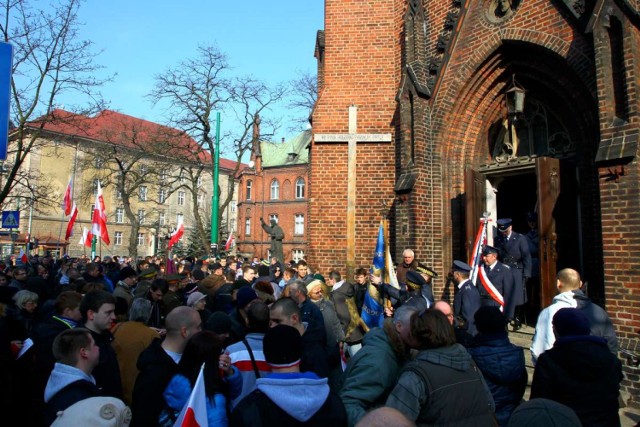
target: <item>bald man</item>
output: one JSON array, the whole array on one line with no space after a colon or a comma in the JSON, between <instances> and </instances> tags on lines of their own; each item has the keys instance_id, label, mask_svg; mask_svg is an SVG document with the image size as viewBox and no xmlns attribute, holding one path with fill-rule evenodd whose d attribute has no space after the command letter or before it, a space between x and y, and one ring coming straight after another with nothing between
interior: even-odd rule
<instances>
[{"instance_id":1,"label":"bald man","mask_svg":"<svg viewBox=\"0 0 640 427\"><path fill-rule=\"evenodd\" d=\"M531 347L532 360L535 364L540 354L553 347L556 338L552 326L552 320L557 311L564 307L578 308L586 315L590 322L591 335L598 336L606 339L609 350L617 356L618 348L616 333L611 321L605 310L593 303L581 290L582 282L579 273L575 270L567 268L558 272L556 286L559 293L554 297L551 305L543 310L539 315Z\"/></svg>"}]
</instances>

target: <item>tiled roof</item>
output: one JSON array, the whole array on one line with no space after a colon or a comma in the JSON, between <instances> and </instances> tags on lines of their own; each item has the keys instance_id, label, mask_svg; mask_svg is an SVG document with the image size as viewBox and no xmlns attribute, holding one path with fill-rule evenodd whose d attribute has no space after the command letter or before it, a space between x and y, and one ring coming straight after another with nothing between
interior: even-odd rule
<instances>
[{"instance_id":1,"label":"tiled roof","mask_svg":"<svg viewBox=\"0 0 640 427\"><path fill-rule=\"evenodd\" d=\"M105 110L92 117L77 114L59 109L51 111L49 116L38 119L28 124L27 128L42 128L47 131L74 137L118 145L134 149L144 150L148 146L159 144L166 144L160 154L173 157L182 157L188 161L197 159L201 162L210 164L212 160L209 152L201 149L194 139L179 130L110 110ZM228 170L235 169L236 161L220 158L220 168ZM240 169L243 169L247 165L241 164ZM155 146L153 152L159 151Z\"/></svg>"},{"instance_id":2,"label":"tiled roof","mask_svg":"<svg viewBox=\"0 0 640 427\"><path fill-rule=\"evenodd\" d=\"M272 167L305 164L309 164L309 152L307 148L311 140L311 130L306 130L288 141L277 143L265 141L261 142L262 164L263 168Z\"/></svg>"}]
</instances>

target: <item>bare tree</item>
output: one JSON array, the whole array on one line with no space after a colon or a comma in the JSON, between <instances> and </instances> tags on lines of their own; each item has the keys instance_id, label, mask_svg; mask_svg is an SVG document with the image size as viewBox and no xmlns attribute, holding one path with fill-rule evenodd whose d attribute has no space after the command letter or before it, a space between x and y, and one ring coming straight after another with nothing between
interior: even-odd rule
<instances>
[{"instance_id":1,"label":"bare tree","mask_svg":"<svg viewBox=\"0 0 640 427\"><path fill-rule=\"evenodd\" d=\"M3 169L5 173L0 186L0 203L4 203L9 197L15 197L18 190L24 193L20 197L42 198L43 194L33 189L44 187L32 185L39 177L24 171L23 163L38 141L41 129L59 119L53 112L58 99L65 94L75 92L85 95L89 106L80 111L78 107L69 108L85 114L99 110L101 102L95 90L105 81L95 78L95 72L102 68L94 62L97 55L91 50L92 42L78 39L79 24L77 14L81 0L63 0L53 5L49 11L39 10L29 0L0 0L0 8L3 13L0 29L2 40L12 44L14 48L11 87L11 122L14 127L10 132L11 142ZM33 122L40 117L37 125L33 127Z\"/></svg>"},{"instance_id":2,"label":"bare tree","mask_svg":"<svg viewBox=\"0 0 640 427\"><path fill-rule=\"evenodd\" d=\"M220 154L235 159L235 167L229 178L231 182L228 190L221 192L220 211L224 211L232 199L235 179L242 164L242 158L251 147L253 141L251 132L255 116L267 111L274 104L282 100L286 93L286 88L281 85L272 88L252 77L233 77L227 56L214 46L200 46L196 58L186 60L156 76L156 84L149 96L154 103L164 103L170 118L170 125L184 131L193 137L208 156L198 156L203 167L211 167L211 162L215 149L215 113L220 111L225 119L222 123L227 123L233 127L225 131L220 142ZM194 215L196 229L203 230L202 215ZM267 120L262 123L265 128L275 128L278 123Z\"/></svg>"},{"instance_id":3,"label":"bare tree","mask_svg":"<svg viewBox=\"0 0 640 427\"><path fill-rule=\"evenodd\" d=\"M297 77L290 82L291 89L290 92L291 93L290 100L288 104L289 108L300 110L306 117L302 120L308 121L317 99L318 91L317 76L306 72L298 71L297 73Z\"/></svg>"}]
</instances>

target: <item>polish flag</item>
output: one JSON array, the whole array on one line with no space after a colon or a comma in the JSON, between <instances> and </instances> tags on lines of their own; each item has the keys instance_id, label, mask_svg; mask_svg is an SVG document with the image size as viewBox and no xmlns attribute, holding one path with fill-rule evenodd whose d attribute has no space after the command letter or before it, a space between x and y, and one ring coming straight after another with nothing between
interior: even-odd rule
<instances>
[{"instance_id":1,"label":"polish flag","mask_svg":"<svg viewBox=\"0 0 640 427\"><path fill-rule=\"evenodd\" d=\"M204 370L204 364L203 364L190 396L185 406L182 410L173 427L204 427L208 425L205 388L203 372Z\"/></svg>"},{"instance_id":2,"label":"polish flag","mask_svg":"<svg viewBox=\"0 0 640 427\"><path fill-rule=\"evenodd\" d=\"M100 237L105 244L109 245L110 241L107 228L107 221L105 205L101 187L99 180L92 219L92 234Z\"/></svg>"},{"instance_id":3,"label":"polish flag","mask_svg":"<svg viewBox=\"0 0 640 427\"><path fill-rule=\"evenodd\" d=\"M64 212L65 216L69 216L72 212L72 179L70 178L64 195L62 207Z\"/></svg>"},{"instance_id":4,"label":"polish flag","mask_svg":"<svg viewBox=\"0 0 640 427\"><path fill-rule=\"evenodd\" d=\"M225 245L225 251L227 251L233 246L234 242L233 232L230 233Z\"/></svg>"},{"instance_id":5,"label":"polish flag","mask_svg":"<svg viewBox=\"0 0 640 427\"><path fill-rule=\"evenodd\" d=\"M83 227L83 233L82 235L79 243L85 246L90 247L92 246L93 235L90 230L85 227Z\"/></svg>"},{"instance_id":6,"label":"polish flag","mask_svg":"<svg viewBox=\"0 0 640 427\"><path fill-rule=\"evenodd\" d=\"M22 250L24 249L20 249L19 258L24 265L27 265L29 260L27 254Z\"/></svg>"},{"instance_id":7,"label":"polish flag","mask_svg":"<svg viewBox=\"0 0 640 427\"><path fill-rule=\"evenodd\" d=\"M177 243L182 237L184 233L184 225L181 219L180 221L177 225L176 229L171 233L169 241L168 246L169 249Z\"/></svg>"},{"instance_id":8,"label":"polish flag","mask_svg":"<svg viewBox=\"0 0 640 427\"><path fill-rule=\"evenodd\" d=\"M73 227L77 218L78 214L78 210L76 205L73 201L73 206L71 210L71 217L69 220L68 226L67 227L65 236L65 240L67 240L72 236L73 232Z\"/></svg>"}]
</instances>

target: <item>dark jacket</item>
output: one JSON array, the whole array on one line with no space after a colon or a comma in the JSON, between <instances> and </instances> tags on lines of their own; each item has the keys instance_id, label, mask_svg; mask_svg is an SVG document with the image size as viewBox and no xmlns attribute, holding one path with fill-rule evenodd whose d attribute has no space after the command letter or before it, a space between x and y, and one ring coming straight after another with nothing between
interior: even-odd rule
<instances>
[{"instance_id":1,"label":"dark jacket","mask_svg":"<svg viewBox=\"0 0 640 427\"><path fill-rule=\"evenodd\" d=\"M614 355L618 355L618 345L616 333L612 323L608 315L605 310L596 304L595 304L580 290L574 290L572 292L577 304L577 308L585 314L589 320L590 324L591 335L601 337L605 339L610 352Z\"/></svg>"},{"instance_id":2,"label":"dark jacket","mask_svg":"<svg viewBox=\"0 0 640 427\"><path fill-rule=\"evenodd\" d=\"M466 280L459 286L454 298L453 308L456 321L455 325L456 331L456 336L459 343L466 345L477 333L474 316L476 312L481 306L481 298L478 290L470 280Z\"/></svg>"},{"instance_id":3,"label":"dark jacket","mask_svg":"<svg viewBox=\"0 0 640 427\"><path fill-rule=\"evenodd\" d=\"M101 395L100 391L94 382L93 378L75 367L58 363L55 367L48 381L44 395L46 404L44 416L45 425L48 426L55 420L57 412L67 409L70 406L84 399Z\"/></svg>"},{"instance_id":4,"label":"dark jacket","mask_svg":"<svg viewBox=\"0 0 640 427\"><path fill-rule=\"evenodd\" d=\"M113 335L108 331L99 334L94 331L91 332L96 345L100 348L99 363L93 371L93 375L96 381L97 386L101 389L102 395L122 399L122 388L119 365L115 351L112 347Z\"/></svg>"},{"instance_id":5,"label":"dark jacket","mask_svg":"<svg viewBox=\"0 0 640 427\"><path fill-rule=\"evenodd\" d=\"M386 405L400 411L419 426L428 425L465 426L473 427L493 425L494 415L494 402L481 374L467 351L459 343L452 346L420 351L414 362L409 363L404 367L397 384L387 400Z\"/></svg>"},{"instance_id":6,"label":"dark jacket","mask_svg":"<svg viewBox=\"0 0 640 427\"><path fill-rule=\"evenodd\" d=\"M318 426L342 427L348 425L344 407L338 396L330 392L326 379L319 379L311 373L292 373L290 374L273 374L266 378L259 378L256 383L256 389L242 400L232 412L229 425L233 427L266 427L277 426L281 427Z\"/></svg>"},{"instance_id":7,"label":"dark jacket","mask_svg":"<svg viewBox=\"0 0 640 427\"><path fill-rule=\"evenodd\" d=\"M363 334L360 327L353 328L353 331L349 331L349 327L351 322L351 317L347 300L352 300L355 307L355 291L352 284L344 282L339 288L331 291L330 297L335 307L337 314L346 336L346 342L352 344L361 343L363 336Z\"/></svg>"},{"instance_id":8,"label":"dark jacket","mask_svg":"<svg viewBox=\"0 0 640 427\"><path fill-rule=\"evenodd\" d=\"M306 372L313 372L321 378L326 378L329 374L329 361L326 343L326 333L324 328L324 324L319 325L313 324L308 324L302 337L302 348L301 371Z\"/></svg>"},{"instance_id":9,"label":"dark jacket","mask_svg":"<svg viewBox=\"0 0 640 427\"><path fill-rule=\"evenodd\" d=\"M136 380L133 392L132 407L132 416L131 427L139 427L156 426L160 413L165 405L163 393L172 378L177 372L177 365L174 361L164 350L161 346L161 340L157 339L152 342L150 346L142 352L137 362L137 367L140 372Z\"/></svg>"},{"instance_id":10,"label":"dark jacket","mask_svg":"<svg viewBox=\"0 0 640 427\"><path fill-rule=\"evenodd\" d=\"M620 383L623 378L620 360L610 352L603 338L592 336L565 336L555 341L554 346L540 355L535 368L531 390L531 398L547 398L563 404L573 409L584 426L620 426L618 399Z\"/></svg>"},{"instance_id":11,"label":"dark jacket","mask_svg":"<svg viewBox=\"0 0 640 427\"><path fill-rule=\"evenodd\" d=\"M468 350L484 377L493 397L496 408L496 417L500 426L506 426L512 412L522 400L528 379L525 363L523 348L511 344L506 333L496 335L477 335Z\"/></svg>"},{"instance_id":12,"label":"dark jacket","mask_svg":"<svg viewBox=\"0 0 640 427\"><path fill-rule=\"evenodd\" d=\"M498 261L491 271L487 266L484 266L487 276L491 282L502 296L504 300L506 310L509 303L508 298L513 294L513 275L509 267ZM492 299L480 281L478 281L478 288L481 298L483 306L487 305L492 306L499 306L499 304ZM505 310L506 317L508 313Z\"/></svg>"}]
</instances>

